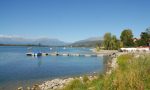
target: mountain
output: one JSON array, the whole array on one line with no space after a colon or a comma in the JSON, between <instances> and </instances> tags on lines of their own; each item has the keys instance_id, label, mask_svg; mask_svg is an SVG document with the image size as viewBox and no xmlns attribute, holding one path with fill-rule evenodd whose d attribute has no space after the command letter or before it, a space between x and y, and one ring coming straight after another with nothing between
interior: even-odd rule
<instances>
[{"instance_id":1,"label":"mountain","mask_svg":"<svg viewBox=\"0 0 150 90\"><path fill-rule=\"evenodd\" d=\"M70 45L70 46L77 47L94 47L98 44L101 44L103 40L103 38L99 37L93 37L83 40L77 41L71 44Z\"/></svg>"},{"instance_id":2,"label":"mountain","mask_svg":"<svg viewBox=\"0 0 150 90\"><path fill-rule=\"evenodd\" d=\"M12 36L0 35L0 44L3 45L3 44L6 45L38 45L53 46L66 46L81 47L94 47L98 44L102 44L100 43L104 40L100 37L93 37L83 40L77 41L71 44L61 41L57 39L42 38L36 39L28 39L20 37L14 36Z\"/></svg>"},{"instance_id":3,"label":"mountain","mask_svg":"<svg viewBox=\"0 0 150 90\"><path fill-rule=\"evenodd\" d=\"M0 44L5 44L20 45L41 45L56 46L63 46L67 44L67 43L64 42L57 39L42 38L38 39L29 39L13 36L8 36L0 35Z\"/></svg>"}]
</instances>

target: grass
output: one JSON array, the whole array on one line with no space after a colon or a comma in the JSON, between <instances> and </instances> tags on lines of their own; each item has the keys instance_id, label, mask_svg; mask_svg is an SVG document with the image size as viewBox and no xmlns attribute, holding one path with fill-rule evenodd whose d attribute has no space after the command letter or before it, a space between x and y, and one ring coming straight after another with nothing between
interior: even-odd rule
<instances>
[{"instance_id":1,"label":"grass","mask_svg":"<svg viewBox=\"0 0 150 90\"><path fill-rule=\"evenodd\" d=\"M115 70L109 75L101 75L97 76L100 77L91 81L87 78L89 77L84 76L82 81L79 79L77 79L72 82L63 89L64 90L150 90L150 56L148 55L140 55L140 57L135 57L134 55L130 54L126 54L118 57L117 62L119 67Z\"/></svg>"},{"instance_id":2,"label":"grass","mask_svg":"<svg viewBox=\"0 0 150 90\"><path fill-rule=\"evenodd\" d=\"M87 90L86 84L81 81L80 79L76 79L72 81L68 86L63 89L64 90Z\"/></svg>"},{"instance_id":3,"label":"grass","mask_svg":"<svg viewBox=\"0 0 150 90\"><path fill-rule=\"evenodd\" d=\"M83 82L85 83L89 81L89 78L85 75L83 78Z\"/></svg>"}]
</instances>

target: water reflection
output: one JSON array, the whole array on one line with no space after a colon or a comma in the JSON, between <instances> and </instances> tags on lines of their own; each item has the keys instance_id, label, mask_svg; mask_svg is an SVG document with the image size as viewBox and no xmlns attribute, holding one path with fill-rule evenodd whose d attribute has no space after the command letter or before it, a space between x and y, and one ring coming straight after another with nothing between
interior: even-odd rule
<instances>
[{"instance_id":1,"label":"water reflection","mask_svg":"<svg viewBox=\"0 0 150 90\"><path fill-rule=\"evenodd\" d=\"M38 62L38 67L41 67L42 63L42 58L40 57L39 56L37 60Z\"/></svg>"},{"instance_id":2,"label":"water reflection","mask_svg":"<svg viewBox=\"0 0 150 90\"><path fill-rule=\"evenodd\" d=\"M37 62L37 66L40 67L41 67L42 63L42 57L40 56L32 56L32 60L36 60Z\"/></svg>"}]
</instances>

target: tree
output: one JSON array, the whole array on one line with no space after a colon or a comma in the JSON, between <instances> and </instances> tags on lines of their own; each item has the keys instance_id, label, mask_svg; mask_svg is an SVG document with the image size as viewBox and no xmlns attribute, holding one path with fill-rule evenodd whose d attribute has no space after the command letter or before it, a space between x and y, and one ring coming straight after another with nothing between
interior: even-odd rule
<instances>
[{"instance_id":1,"label":"tree","mask_svg":"<svg viewBox=\"0 0 150 90\"><path fill-rule=\"evenodd\" d=\"M141 32L140 36L140 40L139 38L135 43L136 43L136 46L149 46L150 44L150 27L146 29L145 32Z\"/></svg>"},{"instance_id":2,"label":"tree","mask_svg":"<svg viewBox=\"0 0 150 90\"><path fill-rule=\"evenodd\" d=\"M135 41L135 46L142 46L142 42L141 39Z\"/></svg>"},{"instance_id":3,"label":"tree","mask_svg":"<svg viewBox=\"0 0 150 90\"><path fill-rule=\"evenodd\" d=\"M104 44L104 49L109 50L111 49L110 43L111 41L111 33L107 33L104 35L104 39L103 46Z\"/></svg>"},{"instance_id":4,"label":"tree","mask_svg":"<svg viewBox=\"0 0 150 90\"><path fill-rule=\"evenodd\" d=\"M141 32L140 36L140 40L139 38L135 43L136 43L136 46L149 46L150 42L150 27L146 29L145 32Z\"/></svg>"},{"instance_id":5,"label":"tree","mask_svg":"<svg viewBox=\"0 0 150 90\"><path fill-rule=\"evenodd\" d=\"M118 41L118 46L119 44L118 48L122 48L123 46L123 42L122 41Z\"/></svg>"},{"instance_id":6,"label":"tree","mask_svg":"<svg viewBox=\"0 0 150 90\"><path fill-rule=\"evenodd\" d=\"M102 45L100 44L102 43L97 43L96 46L96 50L99 51L100 50Z\"/></svg>"},{"instance_id":7,"label":"tree","mask_svg":"<svg viewBox=\"0 0 150 90\"><path fill-rule=\"evenodd\" d=\"M118 49L118 41L115 35L114 34L111 38L111 44L110 45L111 49L115 50Z\"/></svg>"},{"instance_id":8,"label":"tree","mask_svg":"<svg viewBox=\"0 0 150 90\"><path fill-rule=\"evenodd\" d=\"M104 42L103 40L104 49L109 50L118 50L116 49L120 48L120 44L119 39L118 41L115 35L111 35L111 33L106 33L104 36Z\"/></svg>"},{"instance_id":9,"label":"tree","mask_svg":"<svg viewBox=\"0 0 150 90\"><path fill-rule=\"evenodd\" d=\"M126 47L130 47L134 46L133 38L133 34L131 29L126 29L122 31L120 38L123 43L123 46Z\"/></svg>"},{"instance_id":10,"label":"tree","mask_svg":"<svg viewBox=\"0 0 150 90\"><path fill-rule=\"evenodd\" d=\"M149 37L148 46L150 46L150 27L146 29L147 34L148 32Z\"/></svg>"},{"instance_id":11,"label":"tree","mask_svg":"<svg viewBox=\"0 0 150 90\"><path fill-rule=\"evenodd\" d=\"M140 46L148 46L149 45L150 35L149 36L148 32L141 32L141 36L140 34L141 38L140 40L139 43L140 41Z\"/></svg>"}]
</instances>

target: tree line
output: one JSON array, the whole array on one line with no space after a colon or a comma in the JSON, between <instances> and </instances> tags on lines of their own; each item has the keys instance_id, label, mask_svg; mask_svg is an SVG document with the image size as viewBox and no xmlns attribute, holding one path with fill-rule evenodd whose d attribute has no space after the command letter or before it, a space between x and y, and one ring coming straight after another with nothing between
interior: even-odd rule
<instances>
[{"instance_id":1,"label":"tree line","mask_svg":"<svg viewBox=\"0 0 150 90\"><path fill-rule=\"evenodd\" d=\"M143 32L141 32L140 37L141 38L134 38L134 37L133 33L131 29L126 29L121 32L120 39L117 39L116 35L112 35L112 34L108 32L107 34L106 32L103 38L104 38L103 44L102 42L103 49L108 50L118 50L119 48L126 47L137 47L144 46L142 47L149 46L150 44L150 27L148 28Z\"/></svg>"}]
</instances>

